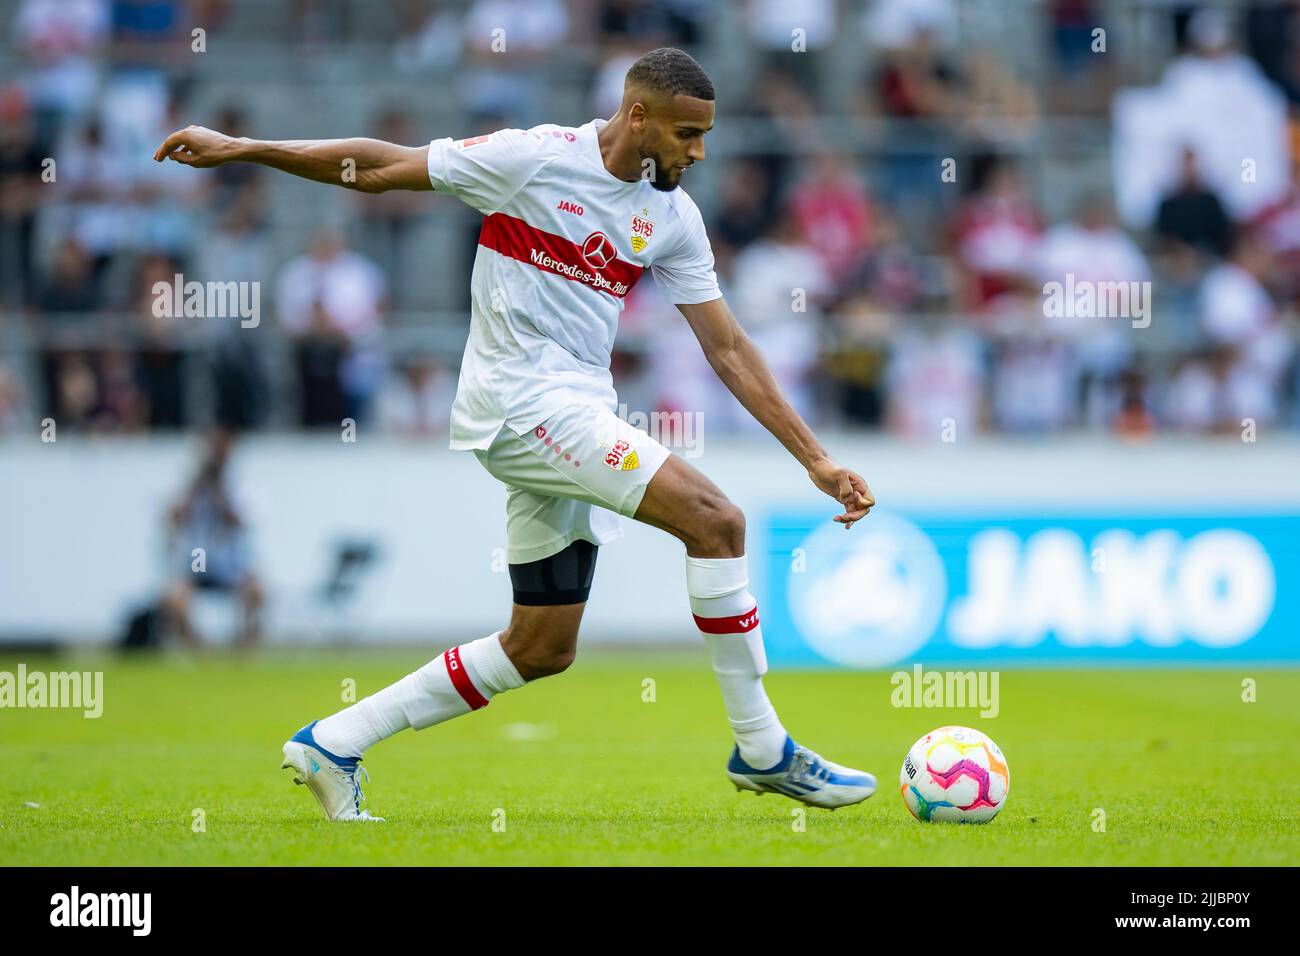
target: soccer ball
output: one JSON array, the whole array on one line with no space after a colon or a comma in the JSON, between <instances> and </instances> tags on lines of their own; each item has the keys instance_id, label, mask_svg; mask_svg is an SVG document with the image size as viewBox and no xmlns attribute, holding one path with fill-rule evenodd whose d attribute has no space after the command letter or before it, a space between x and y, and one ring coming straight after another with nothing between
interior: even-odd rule
<instances>
[{"instance_id":1,"label":"soccer ball","mask_svg":"<svg viewBox=\"0 0 1300 956\"><path fill-rule=\"evenodd\" d=\"M945 726L928 733L916 742L906 755L900 775L902 797L907 808L916 819L924 822L939 821L969 823L985 823L997 815L1007 799L1010 781L1008 765L999 747L986 735L974 729L956 726Z\"/></svg>"}]
</instances>

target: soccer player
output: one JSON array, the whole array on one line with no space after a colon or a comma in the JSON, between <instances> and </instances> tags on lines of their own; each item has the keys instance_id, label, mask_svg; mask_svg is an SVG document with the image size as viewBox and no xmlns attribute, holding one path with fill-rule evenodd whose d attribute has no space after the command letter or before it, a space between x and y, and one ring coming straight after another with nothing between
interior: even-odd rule
<instances>
[{"instance_id":1,"label":"soccer player","mask_svg":"<svg viewBox=\"0 0 1300 956\"><path fill-rule=\"evenodd\" d=\"M763 690L766 661L755 600L748 589L744 515L707 477L618 416L609 359L624 298L646 269L685 317L718 375L743 406L787 448L817 487L843 506L834 520L849 528L876 504L862 477L834 461L781 393L765 361L727 308L717 285L710 247L698 208L678 185L684 170L705 158L704 137L714 122L715 90L699 63L679 50L662 47L639 58L626 73L624 99L615 117L575 127L544 125L410 147L369 139L260 142L192 126L169 135L153 157L202 168L243 160L357 191L430 190L455 196L484 215L472 276L472 320L451 419L451 448L473 451L484 468L507 486L508 558L514 604L505 629L455 647L383 690L301 729L284 746L284 766L312 790L330 820L377 819L361 808L361 757L369 747L409 727L422 729L487 706L492 697L565 670L574 659L579 625L592 583L598 548L620 537L619 514L664 530L684 543L689 602L716 672L735 742L725 772L738 789L780 793L813 806L833 808L863 801L876 789L873 776L832 763L791 740Z\"/></svg>"}]
</instances>

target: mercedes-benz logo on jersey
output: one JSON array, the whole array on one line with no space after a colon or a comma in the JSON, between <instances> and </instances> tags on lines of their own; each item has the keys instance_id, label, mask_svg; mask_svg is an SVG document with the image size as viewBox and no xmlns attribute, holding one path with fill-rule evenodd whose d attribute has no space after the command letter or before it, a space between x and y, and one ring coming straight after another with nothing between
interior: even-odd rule
<instances>
[{"instance_id":1,"label":"mercedes-benz logo on jersey","mask_svg":"<svg viewBox=\"0 0 1300 956\"><path fill-rule=\"evenodd\" d=\"M805 568L788 572L786 586L791 616L807 644L821 656L846 667L874 667L890 664L907 657L930 640L946 604L947 582L943 563L929 537L912 523L895 514L874 512L846 534L839 524L826 522L808 535L800 545L806 556Z\"/></svg>"},{"instance_id":2,"label":"mercedes-benz logo on jersey","mask_svg":"<svg viewBox=\"0 0 1300 956\"><path fill-rule=\"evenodd\" d=\"M582 249L582 255L585 262L597 270L602 270L616 258L616 250L610 240L603 232L597 231L590 234L584 241Z\"/></svg>"}]
</instances>

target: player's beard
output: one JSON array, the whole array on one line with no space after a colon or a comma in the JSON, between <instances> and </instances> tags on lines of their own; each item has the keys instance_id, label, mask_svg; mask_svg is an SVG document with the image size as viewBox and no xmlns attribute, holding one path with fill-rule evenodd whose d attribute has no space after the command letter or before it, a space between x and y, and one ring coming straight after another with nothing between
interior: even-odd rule
<instances>
[{"instance_id":1,"label":"player's beard","mask_svg":"<svg viewBox=\"0 0 1300 956\"><path fill-rule=\"evenodd\" d=\"M645 167L644 162L648 159L653 162L654 177L649 180L652 186L657 190L667 192L677 188L680 181L680 172L676 173L676 179L669 179L674 173L673 166L663 164L660 155L645 149L640 149L643 170Z\"/></svg>"}]
</instances>

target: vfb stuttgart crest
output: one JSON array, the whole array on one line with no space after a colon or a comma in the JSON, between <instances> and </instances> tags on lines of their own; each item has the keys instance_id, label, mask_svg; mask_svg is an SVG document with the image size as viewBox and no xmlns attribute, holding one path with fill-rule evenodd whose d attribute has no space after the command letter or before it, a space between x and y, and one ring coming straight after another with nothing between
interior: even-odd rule
<instances>
[{"instance_id":1,"label":"vfb stuttgart crest","mask_svg":"<svg viewBox=\"0 0 1300 956\"><path fill-rule=\"evenodd\" d=\"M634 252L639 254L645 247L652 237L655 223L642 216L633 216L631 224L631 244ZM649 210L643 210L644 214Z\"/></svg>"},{"instance_id":2,"label":"vfb stuttgart crest","mask_svg":"<svg viewBox=\"0 0 1300 956\"><path fill-rule=\"evenodd\" d=\"M636 469L639 464L637 453L626 440L620 439L614 442L604 459L604 463L614 471L627 471Z\"/></svg>"},{"instance_id":3,"label":"vfb stuttgart crest","mask_svg":"<svg viewBox=\"0 0 1300 956\"><path fill-rule=\"evenodd\" d=\"M591 232L584 241L582 248L582 257L587 264L598 270L603 270L612 261L616 258L616 251L611 241L602 231Z\"/></svg>"}]
</instances>

